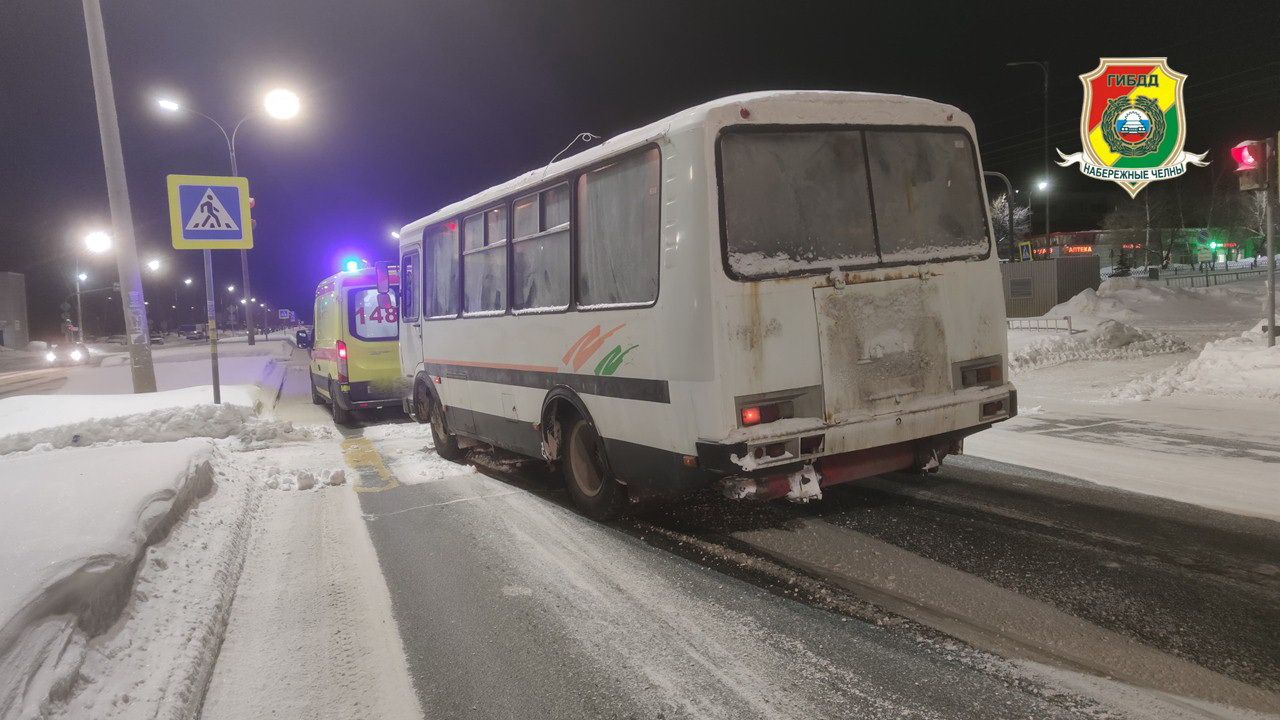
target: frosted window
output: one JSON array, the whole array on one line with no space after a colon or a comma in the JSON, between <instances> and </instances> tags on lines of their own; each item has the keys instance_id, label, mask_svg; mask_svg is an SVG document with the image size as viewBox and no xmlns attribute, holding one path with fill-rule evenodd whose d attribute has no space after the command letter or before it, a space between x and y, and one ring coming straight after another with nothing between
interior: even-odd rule
<instances>
[{"instance_id":1,"label":"frosted window","mask_svg":"<svg viewBox=\"0 0 1280 720\"><path fill-rule=\"evenodd\" d=\"M870 196L868 190L862 132L852 131L806 131L742 132L726 134L721 142L723 208L729 265L741 277L765 277L844 265L862 265L878 263Z\"/></svg>"},{"instance_id":2,"label":"frosted window","mask_svg":"<svg viewBox=\"0 0 1280 720\"><path fill-rule=\"evenodd\" d=\"M884 262L911 262L982 255L987 251L989 239L972 147L967 135L957 132L868 130L866 136L880 247Z\"/></svg>"},{"instance_id":3,"label":"frosted window","mask_svg":"<svg viewBox=\"0 0 1280 720\"><path fill-rule=\"evenodd\" d=\"M449 221L428 228L425 234L424 250L426 258L424 298L426 302L425 314L429 317L457 316L459 304L459 266L457 221Z\"/></svg>"},{"instance_id":4,"label":"frosted window","mask_svg":"<svg viewBox=\"0 0 1280 720\"><path fill-rule=\"evenodd\" d=\"M654 301L658 293L659 256L659 151L652 149L622 158L616 162L580 176L578 182L578 281L579 305L624 304L642 304Z\"/></svg>"}]
</instances>

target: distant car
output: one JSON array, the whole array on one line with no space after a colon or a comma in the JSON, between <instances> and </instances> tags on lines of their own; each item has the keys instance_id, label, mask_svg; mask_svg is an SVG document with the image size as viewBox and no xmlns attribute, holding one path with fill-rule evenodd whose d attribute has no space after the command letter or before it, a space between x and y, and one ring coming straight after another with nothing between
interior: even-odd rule
<instances>
[{"instance_id":1,"label":"distant car","mask_svg":"<svg viewBox=\"0 0 1280 720\"><path fill-rule=\"evenodd\" d=\"M188 331L184 336L186 340L201 341L208 340L208 334L203 330L196 329L198 330Z\"/></svg>"},{"instance_id":2,"label":"distant car","mask_svg":"<svg viewBox=\"0 0 1280 720\"><path fill-rule=\"evenodd\" d=\"M161 344L161 345L165 343L165 336L163 333L156 331L152 331L150 334L150 343L153 344Z\"/></svg>"},{"instance_id":3,"label":"distant car","mask_svg":"<svg viewBox=\"0 0 1280 720\"><path fill-rule=\"evenodd\" d=\"M89 360L90 354L86 346L81 343L71 343L51 346L45 354L45 360L50 365L77 365L86 364Z\"/></svg>"}]
</instances>

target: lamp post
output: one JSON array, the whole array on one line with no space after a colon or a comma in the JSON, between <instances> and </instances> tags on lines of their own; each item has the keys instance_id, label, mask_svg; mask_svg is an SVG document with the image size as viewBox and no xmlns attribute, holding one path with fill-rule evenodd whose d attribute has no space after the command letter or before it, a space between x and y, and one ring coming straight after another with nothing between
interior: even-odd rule
<instances>
[{"instance_id":1,"label":"lamp post","mask_svg":"<svg viewBox=\"0 0 1280 720\"><path fill-rule=\"evenodd\" d=\"M219 121L208 115L183 105L175 100L168 98L158 98L157 105L166 112L187 112L203 118L214 124L223 135L228 149L231 175L238 176L237 158L235 142L240 128L246 121L262 112L275 119L286 120L296 116L300 108L300 100L296 94L286 89L278 88L270 91L264 97L262 111L255 110L242 117L233 127L229 134L226 129ZM250 291L247 251L241 249L240 254L243 286L246 294ZM249 346L255 344L252 320L248 319L246 323ZM206 264L211 262L209 252L205 250ZM212 306L212 294L207 299ZM211 270L205 274L211 276Z\"/></svg>"},{"instance_id":2,"label":"lamp post","mask_svg":"<svg viewBox=\"0 0 1280 720\"><path fill-rule=\"evenodd\" d=\"M121 141L101 8L98 0L82 0L92 77L113 229L120 248L116 255L134 393L155 392L157 388L149 341L146 306L139 271Z\"/></svg>"},{"instance_id":3,"label":"lamp post","mask_svg":"<svg viewBox=\"0 0 1280 720\"><path fill-rule=\"evenodd\" d=\"M1014 61L1006 64L1007 67L1033 65L1039 67L1043 74L1043 110L1044 116L1043 139L1043 175L1037 186L1044 192L1044 204L1045 234L1047 239L1050 232L1050 204L1048 191L1049 165L1049 93L1049 61Z\"/></svg>"}]
</instances>

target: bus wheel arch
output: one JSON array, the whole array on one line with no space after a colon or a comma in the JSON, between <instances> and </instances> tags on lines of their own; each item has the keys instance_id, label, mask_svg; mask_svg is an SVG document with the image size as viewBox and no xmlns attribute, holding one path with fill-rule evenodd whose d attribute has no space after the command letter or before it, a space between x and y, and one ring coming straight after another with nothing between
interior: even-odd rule
<instances>
[{"instance_id":1,"label":"bus wheel arch","mask_svg":"<svg viewBox=\"0 0 1280 720\"><path fill-rule=\"evenodd\" d=\"M542 452L544 459L553 462L559 461L562 457L569 428L578 419L584 420L598 433L598 428L585 404L573 389L563 386L556 386L544 398L540 419L540 427L542 438Z\"/></svg>"},{"instance_id":2,"label":"bus wheel arch","mask_svg":"<svg viewBox=\"0 0 1280 720\"><path fill-rule=\"evenodd\" d=\"M412 404L414 419L420 423L430 423L430 409L432 404L439 403L439 398L434 388L432 378L425 372L419 372L416 376L413 383Z\"/></svg>"}]
</instances>

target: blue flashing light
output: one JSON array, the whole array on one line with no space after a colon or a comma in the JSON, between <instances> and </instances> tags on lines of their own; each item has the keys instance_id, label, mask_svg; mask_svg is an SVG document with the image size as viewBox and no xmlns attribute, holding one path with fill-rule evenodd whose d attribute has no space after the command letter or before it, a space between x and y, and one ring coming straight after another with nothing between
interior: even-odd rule
<instances>
[{"instance_id":1,"label":"blue flashing light","mask_svg":"<svg viewBox=\"0 0 1280 720\"><path fill-rule=\"evenodd\" d=\"M344 262L343 266L346 272L354 272L360 269L360 261L355 259L349 259Z\"/></svg>"}]
</instances>

